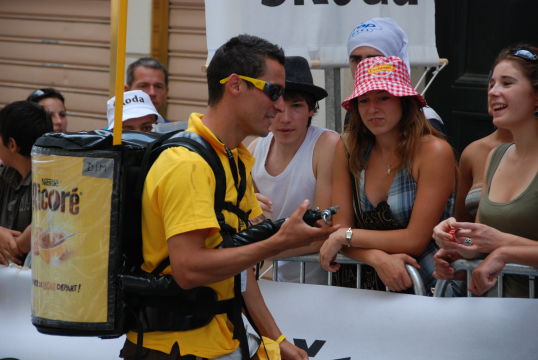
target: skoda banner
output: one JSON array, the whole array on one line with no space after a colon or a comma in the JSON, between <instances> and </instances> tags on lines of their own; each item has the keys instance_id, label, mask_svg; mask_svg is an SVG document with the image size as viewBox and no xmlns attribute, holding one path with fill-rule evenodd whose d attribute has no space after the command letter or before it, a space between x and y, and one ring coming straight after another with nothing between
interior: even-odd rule
<instances>
[{"instance_id":1,"label":"skoda banner","mask_svg":"<svg viewBox=\"0 0 538 360\"><path fill-rule=\"evenodd\" d=\"M247 0L205 0L206 30L208 53L208 63L218 47L234 36L241 34L249 34L261 37L281 46L284 50L287 56L303 56L312 64L322 67L342 67L348 64L346 44L349 35L357 25L373 17L391 17L404 29L408 37L410 62L414 65L437 65L439 61L435 38L435 2L430 0ZM374 31L366 27L360 31Z\"/></svg>"}]
</instances>

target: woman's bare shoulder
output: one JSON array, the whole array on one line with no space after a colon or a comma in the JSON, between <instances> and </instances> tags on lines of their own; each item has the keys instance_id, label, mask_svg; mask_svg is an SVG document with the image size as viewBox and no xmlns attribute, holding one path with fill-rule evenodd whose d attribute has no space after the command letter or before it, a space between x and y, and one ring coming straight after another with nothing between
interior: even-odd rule
<instances>
[{"instance_id":1,"label":"woman's bare shoulder","mask_svg":"<svg viewBox=\"0 0 538 360\"><path fill-rule=\"evenodd\" d=\"M501 143L495 141L492 136L488 136L476 140L467 145L464 149L461 156L461 161L485 160L485 159L491 151L493 149Z\"/></svg>"},{"instance_id":2,"label":"woman's bare shoulder","mask_svg":"<svg viewBox=\"0 0 538 360\"><path fill-rule=\"evenodd\" d=\"M440 153L448 153L452 154L453 152L452 146L445 140L436 136L432 135L426 135L421 138L421 140L418 145L417 150L419 153L437 155Z\"/></svg>"}]
</instances>

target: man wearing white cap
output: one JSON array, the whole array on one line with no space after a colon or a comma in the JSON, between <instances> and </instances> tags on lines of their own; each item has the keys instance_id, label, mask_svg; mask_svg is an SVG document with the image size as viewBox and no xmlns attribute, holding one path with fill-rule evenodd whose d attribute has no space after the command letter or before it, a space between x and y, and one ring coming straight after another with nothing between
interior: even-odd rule
<instances>
[{"instance_id":1,"label":"man wearing white cap","mask_svg":"<svg viewBox=\"0 0 538 360\"><path fill-rule=\"evenodd\" d=\"M409 74L411 74L411 70L407 48L408 40L406 35L402 28L391 18L380 18L376 17L367 20L357 25L350 34L347 42L347 46L350 68L353 75L358 63L366 58L378 56L396 56L403 60L407 67ZM431 124L438 130L444 133L445 131L443 122L440 116L430 106L425 106L422 111Z\"/></svg>"},{"instance_id":2,"label":"man wearing white cap","mask_svg":"<svg viewBox=\"0 0 538 360\"><path fill-rule=\"evenodd\" d=\"M153 124L165 122L164 120L155 108L148 94L140 90L124 91L123 111L122 120L122 126L124 130L132 130L144 132L151 132L152 130ZM115 97L113 97L107 101L107 115L108 125L106 129L112 130L114 126L115 100Z\"/></svg>"}]
</instances>

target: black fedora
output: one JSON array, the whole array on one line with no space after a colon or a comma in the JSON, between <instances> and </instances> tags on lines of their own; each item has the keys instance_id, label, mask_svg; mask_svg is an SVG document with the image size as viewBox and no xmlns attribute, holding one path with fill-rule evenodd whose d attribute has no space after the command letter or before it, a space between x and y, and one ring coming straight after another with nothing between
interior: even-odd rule
<instances>
[{"instance_id":1,"label":"black fedora","mask_svg":"<svg viewBox=\"0 0 538 360\"><path fill-rule=\"evenodd\" d=\"M289 56L285 58L286 86L286 90L290 90L312 94L316 101L318 101L326 97L329 94L322 88L314 85L312 76L308 62L305 58L298 56Z\"/></svg>"}]
</instances>

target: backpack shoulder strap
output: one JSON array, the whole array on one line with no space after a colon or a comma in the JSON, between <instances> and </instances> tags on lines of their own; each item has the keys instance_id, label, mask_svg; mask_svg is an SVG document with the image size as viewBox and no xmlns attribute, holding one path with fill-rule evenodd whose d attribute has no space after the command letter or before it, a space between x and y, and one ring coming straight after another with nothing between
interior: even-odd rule
<instances>
[{"instance_id":1,"label":"backpack shoulder strap","mask_svg":"<svg viewBox=\"0 0 538 360\"><path fill-rule=\"evenodd\" d=\"M224 207L226 186L226 177L224 168L216 152L210 144L200 135L189 131L175 133L175 134L164 141L158 150L158 154L167 148L178 146L184 147L200 155L210 166L214 173L216 182L215 195L215 209L217 213L221 213Z\"/></svg>"},{"instance_id":2,"label":"backpack shoulder strap","mask_svg":"<svg viewBox=\"0 0 538 360\"><path fill-rule=\"evenodd\" d=\"M226 191L226 174L223 166L214 148L200 135L192 132L185 131L175 134L162 143L163 151L167 147L180 146L185 147L194 152L198 153L209 165L214 173L216 182L214 202L214 208L216 217L220 227L224 247L228 247L232 246L231 235L235 234L235 229L226 223L223 210L234 212L243 222L247 223L248 219L248 213L243 212L239 207L225 201ZM238 190L238 204L242 195ZM243 164L243 171L242 178L246 177Z\"/></svg>"},{"instance_id":3,"label":"backpack shoulder strap","mask_svg":"<svg viewBox=\"0 0 538 360\"><path fill-rule=\"evenodd\" d=\"M159 154L169 148L177 146L182 146L198 154L209 164L215 175L215 212L220 223L219 215L222 215L222 210L224 206L224 200L226 189L226 174L215 150L204 138L197 134L189 131L183 131L174 134L166 138L155 151ZM152 275L158 276L170 263L170 258L166 257L152 272ZM220 210L218 213L217 208ZM222 218L224 222L224 216Z\"/></svg>"},{"instance_id":4,"label":"backpack shoulder strap","mask_svg":"<svg viewBox=\"0 0 538 360\"><path fill-rule=\"evenodd\" d=\"M225 207L226 176L224 168L216 152L210 144L200 135L192 132L182 131L173 134L160 143L158 147L154 148L153 152L158 156L161 152L168 148L179 146L184 147L200 155L208 164L213 171L215 176L216 185L215 190L215 214L222 229L227 227L222 211ZM152 274L158 276L170 263L169 256L155 268Z\"/></svg>"}]
</instances>

